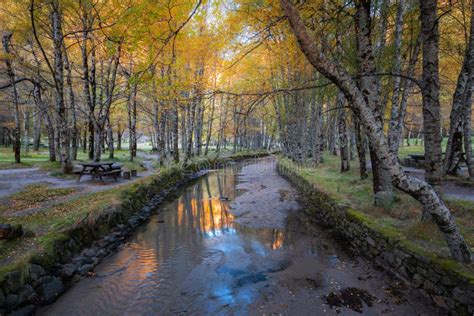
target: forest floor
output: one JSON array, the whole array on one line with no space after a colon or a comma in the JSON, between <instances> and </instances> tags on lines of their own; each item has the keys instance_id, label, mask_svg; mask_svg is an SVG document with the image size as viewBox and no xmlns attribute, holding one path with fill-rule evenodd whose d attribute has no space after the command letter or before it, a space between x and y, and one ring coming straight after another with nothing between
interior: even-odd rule
<instances>
[{"instance_id":1,"label":"forest floor","mask_svg":"<svg viewBox=\"0 0 474 316\"><path fill-rule=\"evenodd\" d=\"M361 180L359 176L359 167L357 161L351 161L351 171L340 173L340 158L324 153L325 162L316 168L304 167L297 171L318 189L334 197L336 200L368 215L371 222L388 233L394 234L402 239L412 242L417 246L443 257L449 257L449 251L443 237L433 222L421 222L421 206L416 200L404 193L397 191L394 203L386 208L377 207L373 205L372 180L370 173L368 179ZM444 200L454 215L459 226L470 247L474 249L474 203L471 199L472 191L461 192L460 189L471 190L473 188L465 188L449 183L445 188L446 192ZM468 199L460 199L457 197L468 197L463 194L470 195ZM283 160L292 164L287 158ZM469 268L474 270L474 266Z\"/></svg>"}]
</instances>

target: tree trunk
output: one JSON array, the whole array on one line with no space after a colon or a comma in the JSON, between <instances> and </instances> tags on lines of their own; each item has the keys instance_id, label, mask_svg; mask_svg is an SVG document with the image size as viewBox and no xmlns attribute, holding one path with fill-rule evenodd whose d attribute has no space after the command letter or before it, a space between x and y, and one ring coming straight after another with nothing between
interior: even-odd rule
<instances>
[{"instance_id":1,"label":"tree trunk","mask_svg":"<svg viewBox=\"0 0 474 316\"><path fill-rule=\"evenodd\" d=\"M357 1L355 21L357 45L357 49L361 72L366 75L360 78L360 89L365 99L366 103L370 108L375 116L379 124L383 126L383 110L379 94L378 96L379 86L375 74L376 70L373 53L372 54L371 33L370 0ZM383 168L379 160L378 153L375 147L371 142L369 136L369 149L373 175L374 204L383 207L391 206L394 198L392 185L387 170Z\"/></svg>"},{"instance_id":2,"label":"tree trunk","mask_svg":"<svg viewBox=\"0 0 474 316\"><path fill-rule=\"evenodd\" d=\"M393 86L391 104L391 112L389 124L388 142L389 142L390 149L393 153L397 153L401 137L401 133L398 131L399 125L398 127L399 109L399 95L401 78L398 76L394 76L393 81ZM395 75L401 73L402 51L401 53L403 24L404 8L404 0L399 0L398 3L397 13L395 27L394 43L395 49L394 54L395 56L393 64L392 71Z\"/></svg>"},{"instance_id":3,"label":"tree trunk","mask_svg":"<svg viewBox=\"0 0 474 316\"><path fill-rule=\"evenodd\" d=\"M438 44L439 38L437 8L437 0L425 0L420 2L421 31L423 35L423 47L422 51L423 57L423 72L422 77L423 81L422 86L424 139L425 159L427 163L426 174L427 181L437 190L439 190L442 182L442 162L441 139L441 123L439 95L439 86L438 53L439 49Z\"/></svg>"},{"instance_id":4,"label":"tree trunk","mask_svg":"<svg viewBox=\"0 0 474 316\"><path fill-rule=\"evenodd\" d=\"M78 142L78 138L79 138L77 126L76 107L75 98L72 80L72 74L71 67L68 56L66 52L66 48L64 45L64 67L66 71L66 81L69 100L69 110L71 114L72 119L71 138L71 160L77 160Z\"/></svg>"},{"instance_id":5,"label":"tree trunk","mask_svg":"<svg viewBox=\"0 0 474 316\"><path fill-rule=\"evenodd\" d=\"M42 119L42 115L41 110L37 109L34 113L33 120L33 130L34 128L33 137L33 150L35 151L39 151L39 149L41 142L41 133Z\"/></svg>"},{"instance_id":6,"label":"tree trunk","mask_svg":"<svg viewBox=\"0 0 474 316\"><path fill-rule=\"evenodd\" d=\"M112 159L114 158L114 145L113 130L110 122L110 118L108 116L107 120L106 125L107 123L107 134L108 144L109 158Z\"/></svg>"},{"instance_id":7,"label":"tree trunk","mask_svg":"<svg viewBox=\"0 0 474 316\"><path fill-rule=\"evenodd\" d=\"M458 137L460 131L464 137L464 147L466 155L466 160L470 178L474 180L474 168L472 160L472 145L470 136L471 132L471 118L472 96L472 86L474 83L474 1L471 5L470 32L468 45L467 45L462 68L458 77L456 88L453 97L453 104L450 116L450 126L443 169L445 174L450 173L456 169L459 157L459 149L456 137Z\"/></svg>"},{"instance_id":8,"label":"tree trunk","mask_svg":"<svg viewBox=\"0 0 474 316\"><path fill-rule=\"evenodd\" d=\"M368 178L367 170L366 151L367 146L365 138L358 119L354 117L354 125L356 137L356 145L358 154L359 164L359 169L360 179L363 180L367 178Z\"/></svg>"},{"instance_id":9,"label":"tree trunk","mask_svg":"<svg viewBox=\"0 0 474 316\"><path fill-rule=\"evenodd\" d=\"M178 114L178 110L176 102L174 102L174 108L172 111L172 124L173 144L173 155L174 161L175 163L179 163L179 155L178 138L179 132L178 127L179 121Z\"/></svg>"},{"instance_id":10,"label":"tree trunk","mask_svg":"<svg viewBox=\"0 0 474 316\"><path fill-rule=\"evenodd\" d=\"M214 97L211 102L211 111L210 116L208 119L207 134L206 139L205 150L204 155L207 156L208 154L208 152L209 144L211 140L213 123L214 119L215 107L215 97ZM222 103L222 95L221 97L221 105Z\"/></svg>"},{"instance_id":11,"label":"tree trunk","mask_svg":"<svg viewBox=\"0 0 474 316\"><path fill-rule=\"evenodd\" d=\"M61 160L64 174L70 173L72 170L72 166L70 158L68 121L64 97L64 78L63 51L62 17L60 10L60 5L58 0L53 0L51 4L51 21L53 37L54 65L55 96L56 102L57 122L60 144Z\"/></svg>"},{"instance_id":12,"label":"tree trunk","mask_svg":"<svg viewBox=\"0 0 474 316\"><path fill-rule=\"evenodd\" d=\"M474 166L472 145L471 134L471 125L472 101L466 103L464 117L463 131L464 135L464 143L466 163L468 168L469 179L474 182ZM472 90L472 85L471 88Z\"/></svg>"},{"instance_id":13,"label":"tree trunk","mask_svg":"<svg viewBox=\"0 0 474 316\"><path fill-rule=\"evenodd\" d=\"M129 96L128 105L127 110L128 108L128 114L129 136L129 145L130 157L130 161L133 161L136 156L137 144L136 128L137 112L136 104L137 88L136 82L131 89Z\"/></svg>"},{"instance_id":14,"label":"tree trunk","mask_svg":"<svg viewBox=\"0 0 474 316\"><path fill-rule=\"evenodd\" d=\"M24 141L23 139L24 145L24 149L27 154L29 152L29 148L30 130L30 113L29 111L25 111L23 112L24 120Z\"/></svg>"},{"instance_id":15,"label":"tree trunk","mask_svg":"<svg viewBox=\"0 0 474 316\"><path fill-rule=\"evenodd\" d=\"M94 140L94 154L93 161L98 162L101 160L102 146L103 135L102 134L102 130L96 125L94 128L94 136L93 134Z\"/></svg>"},{"instance_id":16,"label":"tree trunk","mask_svg":"<svg viewBox=\"0 0 474 316\"><path fill-rule=\"evenodd\" d=\"M117 128L117 150L122 150L122 135L123 131L121 129L121 125L119 124Z\"/></svg>"},{"instance_id":17,"label":"tree trunk","mask_svg":"<svg viewBox=\"0 0 474 316\"><path fill-rule=\"evenodd\" d=\"M84 131L82 139L82 143L81 148L82 146L82 152L85 153L87 152L87 144L88 134L87 136L88 126L86 125L85 124L83 128L84 130Z\"/></svg>"},{"instance_id":18,"label":"tree trunk","mask_svg":"<svg viewBox=\"0 0 474 316\"><path fill-rule=\"evenodd\" d=\"M399 163L397 157L390 151L383 131L383 127L354 81L346 70L328 58L329 54L319 50L313 38L309 36L306 27L297 10L289 0L280 0L281 5L289 20L292 31L297 38L301 49L311 64L324 76L330 80L341 89L353 110L366 130L374 149L377 150L379 160L384 169L388 171L395 186L414 197L429 211L438 227L444 236L453 258L458 261L471 262L470 249L463 237L449 210L433 188L424 181L407 174Z\"/></svg>"},{"instance_id":19,"label":"tree trunk","mask_svg":"<svg viewBox=\"0 0 474 316\"><path fill-rule=\"evenodd\" d=\"M338 113L338 122L339 144L341 164L341 172L345 172L350 170L349 151L348 140L347 136L346 119L345 110L343 107L345 103L345 99L343 94L339 91L337 98L337 108L339 108Z\"/></svg>"},{"instance_id":20,"label":"tree trunk","mask_svg":"<svg viewBox=\"0 0 474 316\"><path fill-rule=\"evenodd\" d=\"M36 107L40 110L43 117L45 121L45 126L47 130L48 141L49 157L50 162L56 161L55 137L55 131L52 120L48 112L48 110L42 99L41 92L41 88L39 84L35 81L34 86L33 94Z\"/></svg>"},{"instance_id":21,"label":"tree trunk","mask_svg":"<svg viewBox=\"0 0 474 316\"><path fill-rule=\"evenodd\" d=\"M12 102L13 100L13 111L15 126L14 125L13 136L14 139L13 144L13 148L15 159L15 163L20 163L21 161L20 157L21 143L20 117L19 108L19 98L17 89L15 81L15 74L13 70L11 58L7 55L11 55L10 48L10 44L12 33L8 33L3 36L3 48L5 53L8 57L5 60L7 70L7 74L13 91Z\"/></svg>"}]
</instances>

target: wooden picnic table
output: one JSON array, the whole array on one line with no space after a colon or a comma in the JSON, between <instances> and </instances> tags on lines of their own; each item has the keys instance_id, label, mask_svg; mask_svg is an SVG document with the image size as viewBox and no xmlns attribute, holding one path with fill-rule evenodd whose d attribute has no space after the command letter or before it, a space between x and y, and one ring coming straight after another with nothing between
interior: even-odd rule
<instances>
[{"instance_id":1,"label":"wooden picnic table","mask_svg":"<svg viewBox=\"0 0 474 316\"><path fill-rule=\"evenodd\" d=\"M117 182L117 176L119 176L122 171L121 166L113 167L115 162L90 162L88 163L83 163L79 164L83 169L75 173L79 175L78 182L80 182L81 177L84 175L91 175L93 179L98 177L102 182L104 176L112 175Z\"/></svg>"}]
</instances>

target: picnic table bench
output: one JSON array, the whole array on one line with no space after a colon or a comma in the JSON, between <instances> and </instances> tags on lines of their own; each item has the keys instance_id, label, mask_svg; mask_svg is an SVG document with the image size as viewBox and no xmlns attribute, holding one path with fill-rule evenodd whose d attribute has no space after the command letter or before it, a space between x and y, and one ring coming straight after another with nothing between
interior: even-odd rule
<instances>
[{"instance_id":1,"label":"picnic table bench","mask_svg":"<svg viewBox=\"0 0 474 316\"><path fill-rule=\"evenodd\" d=\"M102 181L104 176L113 176L116 182L117 178L121 174L122 170L121 166L118 165L114 166L114 162L92 162L88 163L84 163L78 164L83 167L81 171L74 172L79 175L78 182L79 183L83 175L91 175L93 179L98 178Z\"/></svg>"},{"instance_id":2,"label":"picnic table bench","mask_svg":"<svg viewBox=\"0 0 474 316\"><path fill-rule=\"evenodd\" d=\"M425 155L423 154L410 154L409 157L415 161L416 163L420 163L418 162L425 160Z\"/></svg>"}]
</instances>

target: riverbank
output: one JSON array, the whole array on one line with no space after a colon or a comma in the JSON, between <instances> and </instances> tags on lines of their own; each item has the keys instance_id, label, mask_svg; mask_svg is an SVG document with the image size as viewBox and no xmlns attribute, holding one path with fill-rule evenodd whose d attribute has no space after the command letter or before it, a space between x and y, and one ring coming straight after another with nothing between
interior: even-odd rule
<instances>
[{"instance_id":1,"label":"riverbank","mask_svg":"<svg viewBox=\"0 0 474 316\"><path fill-rule=\"evenodd\" d=\"M472 314L474 310L474 275L472 265L463 265L448 258L444 252L432 252L430 247L423 247L424 243L419 243L409 232L410 225L404 225L401 219L396 220L375 208L353 203L359 199L365 200L359 194L363 193L362 184L349 180L350 176L342 174L327 178L327 174L331 172L326 169L308 168L299 166L287 159L280 159L277 167L280 174L286 178L301 191L304 197L308 213L317 218L320 223L331 228L334 233L344 239L352 250L369 258L385 270L389 271L418 288L437 305L441 308L460 314ZM402 202L393 206L392 212L407 212ZM436 227L430 227L432 237L437 232ZM332 181L337 184L335 188ZM394 223L400 224L395 227Z\"/></svg>"},{"instance_id":2,"label":"riverbank","mask_svg":"<svg viewBox=\"0 0 474 316\"><path fill-rule=\"evenodd\" d=\"M222 159L200 159L186 166L171 168L158 174L148 176L122 186L108 190L79 197L20 219L27 231L34 231L15 241L2 241L5 255L2 259L2 266L0 270L0 307L4 312L23 308L26 312L34 310L36 304L47 304L52 302L74 281L75 275L89 273L100 260L127 238L129 232L150 216L152 211L178 187L203 174L202 170L214 168L231 160L240 160L263 156L269 153L240 154ZM82 249L91 246L95 247L93 251Z\"/></svg>"}]
</instances>

